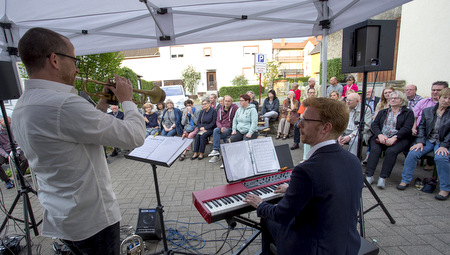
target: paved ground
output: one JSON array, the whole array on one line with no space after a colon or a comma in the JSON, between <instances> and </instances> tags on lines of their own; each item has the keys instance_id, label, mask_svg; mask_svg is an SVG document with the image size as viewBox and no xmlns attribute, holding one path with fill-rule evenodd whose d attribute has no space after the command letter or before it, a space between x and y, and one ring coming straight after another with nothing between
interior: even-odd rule
<instances>
[{"instance_id":1,"label":"paved ground","mask_svg":"<svg viewBox=\"0 0 450 255\"><path fill-rule=\"evenodd\" d=\"M365 230L367 239L377 243L380 248L380 254L450 254L450 201L438 201L434 199L434 195L421 192L412 187L402 192L395 189L400 179L404 156L400 155L392 176L387 181L387 189L381 190L373 186L376 192L395 220L396 224L391 224L379 206L365 215ZM227 239L226 222L222 221L214 224L206 224L193 205L191 196L192 192L226 184L223 170L219 168L220 162L210 164L206 158L202 161L186 159L182 162L178 161L170 168L159 167L157 169L166 225L171 234L176 233L196 235L200 241L192 240L191 245L201 248L195 252L206 254L214 254L220 249L219 254L230 254L240 246L245 238L250 236L253 230L240 224L230 232ZM136 227L138 212L138 208L155 208L157 204L154 188L153 175L149 164L128 160L120 155L111 160L110 169L114 188L120 204L123 217L121 224ZM52 246L53 240L47 237L35 236L32 232L33 254L53 254ZM1 185L2 196L1 201L5 203L6 208L10 208L17 192L13 189L7 190ZM363 203L365 209L369 208L377 202L366 187L363 191ZM31 204L37 220L42 219L42 210L36 196L30 195ZM162 241L145 242L148 253L162 250ZM8 225L6 234L21 233L22 223L15 224L11 219ZM259 249L261 240L256 239L243 254L255 254ZM299 163L303 150L299 149L291 152L295 164ZM415 177L423 178L430 176L431 172L425 172L422 168L418 166ZM22 204L20 201L18 206L14 211L14 215L19 218L23 218ZM276 145L284 143L292 144L292 139L284 140L273 140ZM169 248L175 250L176 246L169 244ZM211 145L207 145L207 152L211 151ZM254 212L249 216L257 220ZM4 214L0 213L0 220L4 220ZM26 244L24 239L21 244Z\"/></svg>"}]
</instances>

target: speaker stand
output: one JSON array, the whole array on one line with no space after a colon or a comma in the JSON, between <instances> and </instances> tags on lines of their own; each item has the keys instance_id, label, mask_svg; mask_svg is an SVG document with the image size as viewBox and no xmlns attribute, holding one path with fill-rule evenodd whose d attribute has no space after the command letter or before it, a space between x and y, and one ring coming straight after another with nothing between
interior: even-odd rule
<instances>
[{"instance_id":1,"label":"speaker stand","mask_svg":"<svg viewBox=\"0 0 450 255\"><path fill-rule=\"evenodd\" d=\"M30 192L37 195L37 192L35 191L26 183L22 174L18 167L19 166L18 162L19 162L17 155L15 144L12 137L9 125L6 111L3 100L0 100L1 111L3 116L4 121L10 144L11 151L13 155L13 160L15 167L10 165L11 171L17 170L16 174L21 186L21 188L16 192L18 192L0 228L0 233L3 231L9 219L13 219L18 221L24 223L25 227L25 235L27 246L27 254L32 254L31 244L32 245L30 234L30 226L34 231L35 236L39 236L39 232L37 226L43 221L41 220L38 224L36 222L28 193ZM22 198L23 206L24 220L20 220L13 217L12 214L20 198ZM14 184L18 186L18 183Z\"/></svg>"},{"instance_id":2,"label":"speaker stand","mask_svg":"<svg viewBox=\"0 0 450 255\"><path fill-rule=\"evenodd\" d=\"M389 219L392 224L396 223L395 221L375 191L368 182L364 176L364 184L369 190L373 197L377 202L377 203L368 209L364 211L363 208L363 201L361 196L361 206L359 214L360 231L360 235L365 238L364 214L379 206L381 207L383 211ZM362 98L361 102L360 121L358 131L359 135L358 136L358 143L357 156L360 160L362 157L362 148L364 125L365 125L364 120L365 113L366 107L366 103L367 81L368 71L364 71L363 75L363 79Z\"/></svg>"}]
</instances>

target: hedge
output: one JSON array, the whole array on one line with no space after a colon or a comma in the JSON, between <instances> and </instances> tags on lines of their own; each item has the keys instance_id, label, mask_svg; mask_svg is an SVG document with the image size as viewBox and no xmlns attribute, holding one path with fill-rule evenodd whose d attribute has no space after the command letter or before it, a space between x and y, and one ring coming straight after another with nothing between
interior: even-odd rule
<instances>
[{"instance_id":1,"label":"hedge","mask_svg":"<svg viewBox=\"0 0 450 255\"><path fill-rule=\"evenodd\" d=\"M259 95L259 85L247 85L243 86L225 86L220 88L219 91L219 97L222 97L226 95L230 95L233 99L233 101L238 101L240 95L247 93L248 91L252 91L256 94L254 95ZM261 90L263 94L264 88L262 86Z\"/></svg>"}]
</instances>

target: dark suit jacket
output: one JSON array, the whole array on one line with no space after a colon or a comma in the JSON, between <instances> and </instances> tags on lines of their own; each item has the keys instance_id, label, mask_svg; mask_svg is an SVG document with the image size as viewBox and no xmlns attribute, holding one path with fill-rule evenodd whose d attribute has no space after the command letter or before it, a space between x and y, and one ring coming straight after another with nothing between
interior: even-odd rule
<instances>
[{"instance_id":1,"label":"dark suit jacket","mask_svg":"<svg viewBox=\"0 0 450 255\"><path fill-rule=\"evenodd\" d=\"M119 110L117 115L116 118L123 120L124 118L124 113L123 112ZM114 116L113 112L112 112L107 113Z\"/></svg>"},{"instance_id":2,"label":"dark suit jacket","mask_svg":"<svg viewBox=\"0 0 450 255\"><path fill-rule=\"evenodd\" d=\"M295 167L292 173L289 187L277 206L264 202L257 209L258 216L278 222L281 226L276 237L277 250L278 254L357 254L360 247L360 237L357 230L357 215L360 205L360 201L363 184L363 178L361 164L356 157L336 144L331 144L319 149L305 162Z\"/></svg>"}]
</instances>

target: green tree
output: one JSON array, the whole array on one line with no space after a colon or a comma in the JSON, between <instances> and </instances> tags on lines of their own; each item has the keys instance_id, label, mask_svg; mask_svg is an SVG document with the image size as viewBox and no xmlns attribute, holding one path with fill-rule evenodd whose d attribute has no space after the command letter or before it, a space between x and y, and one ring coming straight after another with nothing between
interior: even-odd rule
<instances>
[{"instance_id":1,"label":"green tree","mask_svg":"<svg viewBox=\"0 0 450 255\"><path fill-rule=\"evenodd\" d=\"M333 58L335 59L331 59L327 60L327 80L328 82L331 77L337 77L338 82L343 82L345 81L345 77L344 74L341 73L341 58ZM322 77L322 64L321 62L320 69L320 77Z\"/></svg>"},{"instance_id":2,"label":"green tree","mask_svg":"<svg viewBox=\"0 0 450 255\"><path fill-rule=\"evenodd\" d=\"M232 85L239 86L243 86L248 85L248 81L245 77L245 75L239 75L237 76L231 81Z\"/></svg>"},{"instance_id":3,"label":"green tree","mask_svg":"<svg viewBox=\"0 0 450 255\"><path fill-rule=\"evenodd\" d=\"M191 65L190 64L187 68L182 71L182 78L184 85L185 89L190 93L192 94L194 92L194 88L198 83L201 78L201 73L196 71L194 67Z\"/></svg>"},{"instance_id":4,"label":"green tree","mask_svg":"<svg viewBox=\"0 0 450 255\"><path fill-rule=\"evenodd\" d=\"M114 73L118 73L119 68L120 70L120 65L123 59L123 55L118 52L114 52L110 53L94 54L92 55L80 56L81 62L79 68L79 76L80 76L94 80L107 82L107 78L114 78ZM93 83L86 83L86 89L88 93L94 94L103 90L103 86L100 86ZM75 88L80 91L82 90L82 86L83 82L79 81L75 81ZM93 100L98 102L99 98L92 98ZM137 85L137 75L136 77L136 87Z\"/></svg>"},{"instance_id":5,"label":"green tree","mask_svg":"<svg viewBox=\"0 0 450 255\"><path fill-rule=\"evenodd\" d=\"M261 79L262 77L262 82L261 82L263 87L266 88L268 87L269 83L278 78L279 74L279 71L280 63L276 61L272 60L267 62L267 72L263 74L262 73ZM257 77L257 78L259 82L259 74Z\"/></svg>"}]
</instances>

